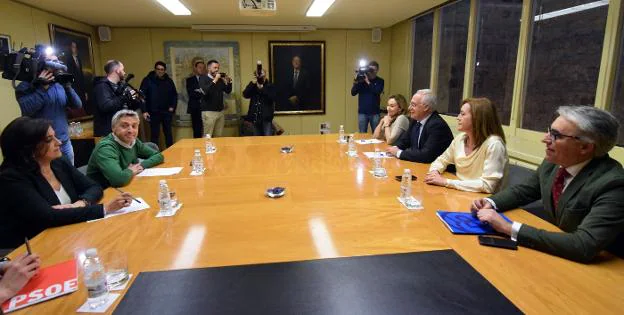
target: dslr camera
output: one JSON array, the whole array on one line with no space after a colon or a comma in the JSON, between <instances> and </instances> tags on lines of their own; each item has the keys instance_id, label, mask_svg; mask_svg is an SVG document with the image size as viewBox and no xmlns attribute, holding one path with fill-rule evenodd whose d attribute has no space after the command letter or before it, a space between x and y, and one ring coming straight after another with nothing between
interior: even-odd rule
<instances>
[{"instance_id":1,"label":"dslr camera","mask_svg":"<svg viewBox=\"0 0 624 315\"><path fill-rule=\"evenodd\" d=\"M265 76L262 69L262 62L259 60L258 59L257 64L256 73L255 73L257 81L258 84L263 85L265 82L266 77Z\"/></svg>"},{"instance_id":2,"label":"dslr camera","mask_svg":"<svg viewBox=\"0 0 624 315\"><path fill-rule=\"evenodd\" d=\"M0 57L0 62L3 66L4 70L2 74L2 78L15 81L24 81L37 83L40 72L46 69L53 73L54 79L52 82L38 82L41 83L50 83L57 82L61 84L72 84L75 79L73 75L67 72L67 67L61 61L48 59L52 55L54 50L50 47L45 48L43 45L36 45L34 49L23 48L18 51L3 53ZM13 86L15 89L15 84L13 81Z\"/></svg>"}]
</instances>

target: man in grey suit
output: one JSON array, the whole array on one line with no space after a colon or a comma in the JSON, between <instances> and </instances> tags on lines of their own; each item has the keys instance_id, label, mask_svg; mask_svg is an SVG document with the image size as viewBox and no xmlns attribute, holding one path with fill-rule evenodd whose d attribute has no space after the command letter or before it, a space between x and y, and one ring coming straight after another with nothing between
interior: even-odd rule
<instances>
[{"instance_id":1,"label":"man in grey suit","mask_svg":"<svg viewBox=\"0 0 624 315\"><path fill-rule=\"evenodd\" d=\"M551 125L542 142L546 143L546 157L534 175L522 184L511 187L491 197L473 201L471 209L480 221L489 223L496 231L508 235L521 245L573 260L586 263L592 261L604 248L618 255L624 254L624 171L621 164L607 155L617 141L619 124L616 118L608 112L588 106L564 106L557 109L558 116ZM564 232L551 232L535 228L518 222L508 223L497 212L515 208L541 198L549 221L559 227Z\"/></svg>"}]
</instances>

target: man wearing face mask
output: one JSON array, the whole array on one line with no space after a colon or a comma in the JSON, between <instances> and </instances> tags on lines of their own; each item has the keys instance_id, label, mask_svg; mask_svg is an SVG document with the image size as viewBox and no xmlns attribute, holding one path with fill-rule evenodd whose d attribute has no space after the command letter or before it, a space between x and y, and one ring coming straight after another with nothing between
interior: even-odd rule
<instances>
[{"instance_id":1,"label":"man wearing face mask","mask_svg":"<svg viewBox=\"0 0 624 315\"><path fill-rule=\"evenodd\" d=\"M133 90L128 93L124 93L125 86L124 81L126 75L123 63L117 60L110 60L103 66L106 73L106 77L97 77L94 81L94 102L95 106L94 111L94 136L101 137L107 135L111 129L111 120L116 112L120 110L129 108L136 107L135 102L138 98L138 94Z\"/></svg>"}]
</instances>

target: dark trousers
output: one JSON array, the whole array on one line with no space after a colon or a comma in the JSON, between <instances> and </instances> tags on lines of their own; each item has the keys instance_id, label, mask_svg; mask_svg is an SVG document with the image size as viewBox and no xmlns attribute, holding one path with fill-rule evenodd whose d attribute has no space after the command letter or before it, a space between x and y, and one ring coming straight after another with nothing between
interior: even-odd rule
<instances>
[{"instance_id":1,"label":"dark trousers","mask_svg":"<svg viewBox=\"0 0 624 315\"><path fill-rule=\"evenodd\" d=\"M159 143L160 125L162 124L164 134L165 138L166 147L170 147L173 143L172 130L172 122L173 114L167 113L154 113L150 115L151 138L151 142L152 142L158 145Z\"/></svg>"},{"instance_id":2,"label":"dark trousers","mask_svg":"<svg viewBox=\"0 0 624 315\"><path fill-rule=\"evenodd\" d=\"M192 109L190 110L192 126L193 134L193 138L202 138L203 136L203 123L201 113L201 109L197 108L199 109Z\"/></svg>"}]
</instances>

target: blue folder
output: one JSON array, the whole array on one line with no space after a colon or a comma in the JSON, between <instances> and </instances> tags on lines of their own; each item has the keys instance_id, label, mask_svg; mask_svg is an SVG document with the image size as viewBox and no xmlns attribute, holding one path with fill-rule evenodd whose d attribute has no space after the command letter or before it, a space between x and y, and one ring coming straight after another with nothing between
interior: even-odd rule
<instances>
[{"instance_id":1,"label":"blue folder","mask_svg":"<svg viewBox=\"0 0 624 315\"><path fill-rule=\"evenodd\" d=\"M468 234L473 235L494 234L498 234L490 225L481 222L469 212L458 212L438 210L437 215L440 219L453 234ZM500 214L504 219L510 223L512 223L512 221L504 215Z\"/></svg>"}]
</instances>

